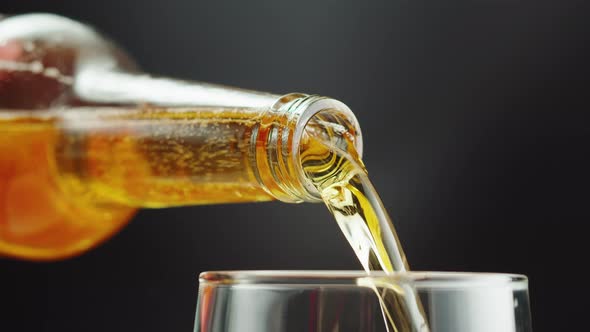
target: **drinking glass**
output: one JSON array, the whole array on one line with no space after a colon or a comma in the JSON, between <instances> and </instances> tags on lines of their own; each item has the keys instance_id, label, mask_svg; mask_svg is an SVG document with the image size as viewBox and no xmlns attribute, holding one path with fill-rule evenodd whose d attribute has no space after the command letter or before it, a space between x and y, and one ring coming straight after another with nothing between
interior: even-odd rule
<instances>
[{"instance_id":1,"label":"drinking glass","mask_svg":"<svg viewBox=\"0 0 590 332\"><path fill-rule=\"evenodd\" d=\"M199 281L199 293L194 332L201 332L349 332L403 331L458 332L532 332L528 293L528 279L522 275L487 273L425 272L410 272L391 275L380 273L367 274L361 271L220 271L201 273ZM407 328L393 328L387 324L381 307L384 297L388 292L393 292L399 303L413 301L415 306L419 307L427 326ZM392 310L392 321L410 321L410 317L401 317L408 311Z\"/></svg>"}]
</instances>

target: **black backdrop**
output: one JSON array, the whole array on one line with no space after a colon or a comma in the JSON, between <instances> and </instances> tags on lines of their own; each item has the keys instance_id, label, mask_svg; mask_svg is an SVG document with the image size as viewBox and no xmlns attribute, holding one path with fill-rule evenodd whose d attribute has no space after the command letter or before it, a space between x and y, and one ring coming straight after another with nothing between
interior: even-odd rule
<instances>
[{"instance_id":1,"label":"black backdrop","mask_svg":"<svg viewBox=\"0 0 590 332\"><path fill-rule=\"evenodd\" d=\"M535 331L583 330L584 265L588 260L584 222L588 222L588 125L585 115L588 111L590 12L583 1L437 1L429 4L413 1L358 2L334 1L236 1L232 4L183 0L153 1L0 1L0 13L50 11L91 23L124 46L147 71L163 75L220 83L279 93L297 91L327 95L342 100L355 111L364 130L366 163L386 205L393 216L413 269L513 272L529 275ZM358 263L323 206L268 203L142 211L126 229L96 250L77 258L57 263L25 263L0 258L0 331L191 331L197 295L197 273L214 269L359 269Z\"/></svg>"}]
</instances>

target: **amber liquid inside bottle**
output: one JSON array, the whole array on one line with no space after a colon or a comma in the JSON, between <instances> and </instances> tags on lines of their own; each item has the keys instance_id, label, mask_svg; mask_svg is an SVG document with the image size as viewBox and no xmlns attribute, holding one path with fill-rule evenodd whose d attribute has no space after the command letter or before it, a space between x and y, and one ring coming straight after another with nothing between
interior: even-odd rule
<instances>
[{"instance_id":1,"label":"amber liquid inside bottle","mask_svg":"<svg viewBox=\"0 0 590 332\"><path fill-rule=\"evenodd\" d=\"M252 129L256 124L247 110L159 109L145 107L138 109L82 109L62 111L58 118L47 112L19 113L0 112L0 232L0 251L7 254L35 259L56 259L78 254L107 238L127 222L137 207L154 207L239 202L265 201L273 198L256 182L248 156Z\"/></svg>"},{"instance_id":2,"label":"amber liquid inside bottle","mask_svg":"<svg viewBox=\"0 0 590 332\"><path fill-rule=\"evenodd\" d=\"M154 78L138 72L133 62L119 49L87 26L65 18L46 14L32 14L0 19L0 254L28 259L51 260L77 255L105 240L128 222L137 208L270 200L272 196L263 189L253 175L248 148L250 136L259 116L267 110L278 96L204 84Z\"/></svg>"}]
</instances>

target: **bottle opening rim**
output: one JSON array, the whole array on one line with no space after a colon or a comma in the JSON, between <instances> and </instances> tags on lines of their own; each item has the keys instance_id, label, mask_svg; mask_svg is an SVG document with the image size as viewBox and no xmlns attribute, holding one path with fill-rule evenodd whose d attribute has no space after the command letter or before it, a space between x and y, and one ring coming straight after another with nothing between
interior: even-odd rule
<instances>
[{"instance_id":1,"label":"bottle opening rim","mask_svg":"<svg viewBox=\"0 0 590 332\"><path fill-rule=\"evenodd\" d=\"M331 112L337 114L345 119L353 128L355 132L355 149L361 159L363 152L363 143L362 134L359 122L353 112L343 103L337 100L325 97L311 95L292 101L292 104L287 106L286 112L292 113L295 122L294 125L295 130L293 134L289 155L293 158L292 162L296 166L297 177L309 195L308 199L321 201L321 197L316 187L306 175L301 164L300 148L300 144L307 125L314 117L323 112Z\"/></svg>"}]
</instances>

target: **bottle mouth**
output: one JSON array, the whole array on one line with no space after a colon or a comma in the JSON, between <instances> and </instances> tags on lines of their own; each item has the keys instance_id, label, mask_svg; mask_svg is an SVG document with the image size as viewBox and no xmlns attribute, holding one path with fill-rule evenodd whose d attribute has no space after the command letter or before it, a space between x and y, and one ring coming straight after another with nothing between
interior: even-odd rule
<instances>
[{"instance_id":1,"label":"bottle mouth","mask_svg":"<svg viewBox=\"0 0 590 332\"><path fill-rule=\"evenodd\" d=\"M320 123L321 128L326 131L336 132L340 135L346 134L351 140L358 157L362 157L363 142L359 123L352 111L342 102L322 96L295 94L290 94L280 98L272 109L287 116L288 122L287 127L293 129L291 139L285 139L281 140L280 152L277 156L284 165L291 165L295 176L296 190L290 190L297 194L299 201L307 201L312 202L321 201L321 196L316 186L306 174L302 166L301 151L301 145L308 126L312 122Z\"/></svg>"}]
</instances>

